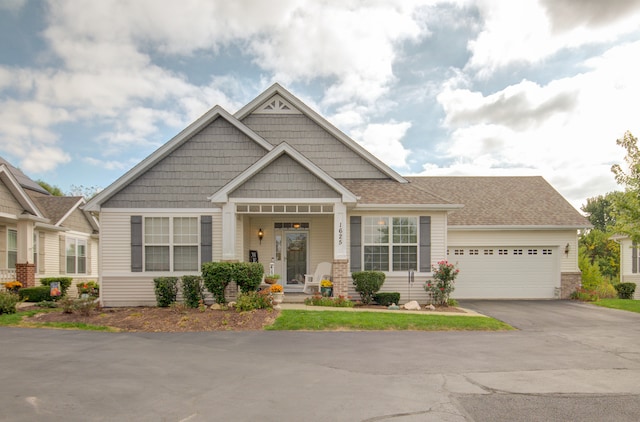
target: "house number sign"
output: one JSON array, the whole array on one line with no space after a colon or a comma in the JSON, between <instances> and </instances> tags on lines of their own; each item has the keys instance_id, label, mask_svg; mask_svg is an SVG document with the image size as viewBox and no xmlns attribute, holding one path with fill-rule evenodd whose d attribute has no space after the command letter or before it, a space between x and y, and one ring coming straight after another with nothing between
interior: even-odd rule
<instances>
[{"instance_id":1,"label":"house number sign","mask_svg":"<svg viewBox=\"0 0 640 422\"><path fill-rule=\"evenodd\" d=\"M343 229L342 222L339 223L338 236L338 245L342 245L343 243Z\"/></svg>"}]
</instances>

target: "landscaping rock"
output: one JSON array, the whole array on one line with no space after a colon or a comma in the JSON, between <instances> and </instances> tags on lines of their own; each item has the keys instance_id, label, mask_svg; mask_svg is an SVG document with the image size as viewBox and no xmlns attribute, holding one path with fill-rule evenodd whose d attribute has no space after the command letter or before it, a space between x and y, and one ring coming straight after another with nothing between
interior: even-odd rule
<instances>
[{"instance_id":1,"label":"landscaping rock","mask_svg":"<svg viewBox=\"0 0 640 422\"><path fill-rule=\"evenodd\" d=\"M212 310L221 310L222 308L221 304L215 303L210 306L211 311Z\"/></svg>"},{"instance_id":2,"label":"landscaping rock","mask_svg":"<svg viewBox=\"0 0 640 422\"><path fill-rule=\"evenodd\" d=\"M411 301L403 305L403 308L406 310L420 310L421 308L418 302L416 301Z\"/></svg>"},{"instance_id":3,"label":"landscaping rock","mask_svg":"<svg viewBox=\"0 0 640 422\"><path fill-rule=\"evenodd\" d=\"M434 305L430 304L424 307L426 308L424 309L434 311L436 309Z\"/></svg>"},{"instance_id":4,"label":"landscaping rock","mask_svg":"<svg viewBox=\"0 0 640 422\"><path fill-rule=\"evenodd\" d=\"M389 308L387 309L392 310L399 310L400 308L399 306L394 303L393 303L387 307Z\"/></svg>"}]
</instances>

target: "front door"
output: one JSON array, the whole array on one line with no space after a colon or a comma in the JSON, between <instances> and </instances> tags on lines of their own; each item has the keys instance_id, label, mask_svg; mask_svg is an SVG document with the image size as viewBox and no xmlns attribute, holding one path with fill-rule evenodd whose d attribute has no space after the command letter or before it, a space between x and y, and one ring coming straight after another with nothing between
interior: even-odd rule
<instances>
[{"instance_id":1,"label":"front door","mask_svg":"<svg viewBox=\"0 0 640 422\"><path fill-rule=\"evenodd\" d=\"M304 276L307 272L308 252L308 231L284 231L286 252L285 259L285 278L283 284L286 290L291 291L302 290L304 283Z\"/></svg>"}]
</instances>

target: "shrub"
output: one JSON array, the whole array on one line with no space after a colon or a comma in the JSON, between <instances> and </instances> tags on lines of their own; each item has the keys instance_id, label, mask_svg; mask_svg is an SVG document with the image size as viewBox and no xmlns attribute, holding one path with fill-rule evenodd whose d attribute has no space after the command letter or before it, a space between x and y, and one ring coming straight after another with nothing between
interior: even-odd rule
<instances>
[{"instance_id":1,"label":"shrub","mask_svg":"<svg viewBox=\"0 0 640 422\"><path fill-rule=\"evenodd\" d=\"M87 294L92 297L95 298L99 297L99 285L94 281L86 281L84 282L80 282L76 284L76 286L78 291L78 295L80 298L82 294Z\"/></svg>"},{"instance_id":2,"label":"shrub","mask_svg":"<svg viewBox=\"0 0 640 422\"><path fill-rule=\"evenodd\" d=\"M204 301L204 288L203 281L202 277L198 276L188 276L184 275L181 280L184 302L189 308L198 308L200 301Z\"/></svg>"},{"instance_id":3,"label":"shrub","mask_svg":"<svg viewBox=\"0 0 640 422\"><path fill-rule=\"evenodd\" d=\"M617 298L618 294L616 289L612 284L605 280L592 291L597 295L599 299L612 298Z\"/></svg>"},{"instance_id":4,"label":"shrub","mask_svg":"<svg viewBox=\"0 0 640 422\"><path fill-rule=\"evenodd\" d=\"M319 294L315 294L315 295L309 298L305 298L304 303L309 306L316 306L339 307L354 307L354 303L350 300L344 296L332 297L324 297Z\"/></svg>"},{"instance_id":5,"label":"shrub","mask_svg":"<svg viewBox=\"0 0 640 422\"><path fill-rule=\"evenodd\" d=\"M634 293L636 288L636 284L634 283L626 282L624 283L620 283L614 286L617 291L619 299L633 299Z\"/></svg>"},{"instance_id":6,"label":"shrub","mask_svg":"<svg viewBox=\"0 0 640 422\"><path fill-rule=\"evenodd\" d=\"M70 314L73 313L76 307L76 304L74 299L69 297L64 297L58 302L60 307L64 313Z\"/></svg>"},{"instance_id":7,"label":"shrub","mask_svg":"<svg viewBox=\"0 0 640 422\"><path fill-rule=\"evenodd\" d=\"M216 302L217 303L223 305L227 303L225 296L225 289L232 279L233 273L233 267L231 263L225 262L210 262L202 264L202 275L204 279L204 283L207 289L213 296Z\"/></svg>"},{"instance_id":8,"label":"shrub","mask_svg":"<svg viewBox=\"0 0 640 422\"><path fill-rule=\"evenodd\" d=\"M237 284L242 293L246 293L252 291L256 291L260 286L264 272L264 268L261 263L253 262L241 262L233 264L233 279Z\"/></svg>"},{"instance_id":9,"label":"shrub","mask_svg":"<svg viewBox=\"0 0 640 422\"><path fill-rule=\"evenodd\" d=\"M36 305L41 308L56 308L58 307L58 303L54 301L49 300L45 300L45 301L38 302Z\"/></svg>"},{"instance_id":10,"label":"shrub","mask_svg":"<svg viewBox=\"0 0 640 422\"><path fill-rule=\"evenodd\" d=\"M385 277L384 273L376 271L363 271L352 273L353 283L355 285L355 289L359 294L363 304L370 304L373 299L373 295L379 291L385 281Z\"/></svg>"},{"instance_id":11,"label":"shrub","mask_svg":"<svg viewBox=\"0 0 640 422\"><path fill-rule=\"evenodd\" d=\"M579 288L570 295L570 298L574 300L578 300L588 302L598 301L598 296L592 291L583 288Z\"/></svg>"},{"instance_id":12,"label":"shrub","mask_svg":"<svg viewBox=\"0 0 640 422\"><path fill-rule=\"evenodd\" d=\"M5 289L13 293L16 293L17 295L18 290L23 287L22 283L18 281L13 281L5 283L4 282Z\"/></svg>"},{"instance_id":13,"label":"shrub","mask_svg":"<svg viewBox=\"0 0 640 422\"><path fill-rule=\"evenodd\" d=\"M11 314L16 313L17 309L17 304L21 302L20 296L14 292L8 291L0 291L0 314Z\"/></svg>"},{"instance_id":14,"label":"shrub","mask_svg":"<svg viewBox=\"0 0 640 422\"><path fill-rule=\"evenodd\" d=\"M374 294L373 299L376 303L380 305L387 306L394 304L399 304L400 298L400 292L381 292Z\"/></svg>"},{"instance_id":15,"label":"shrub","mask_svg":"<svg viewBox=\"0 0 640 422\"><path fill-rule=\"evenodd\" d=\"M432 298L436 305L444 306L448 306L449 295L455 290L455 279L460 271L454 265L443 259L443 261L438 261L437 266L432 266L433 281L427 281L424 287L427 293L430 293Z\"/></svg>"},{"instance_id":16,"label":"shrub","mask_svg":"<svg viewBox=\"0 0 640 422\"><path fill-rule=\"evenodd\" d=\"M75 302L75 309L83 316L90 316L93 311L99 308L99 302L94 298L89 298L83 299L77 299Z\"/></svg>"},{"instance_id":17,"label":"shrub","mask_svg":"<svg viewBox=\"0 0 640 422\"><path fill-rule=\"evenodd\" d=\"M579 255L579 267L581 271L581 284L584 289L591 291L595 290L603 281L604 279L600 271L598 264L591 262L587 255Z\"/></svg>"},{"instance_id":18,"label":"shrub","mask_svg":"<svg viewBox=\"0 0 640 422\"><path fill-rule=\"evenodd\" d=\"M36 302L49 301L53 299L50 295L50 286L37 286L33 287L24 288L20 289L18 293L21 300L28 302Z\"/></svg>"},{"instance_id":19,"label":"shrub","mask_svg":"<svg viewBox=\"0 0 640 422\"><path fill-rule=\"evenodd\" d=\"M60 282L61 296L65 296L69 287L71 286L72 281L72 277L49 277L40 279L40 283L44 286L48 286L49 287L51 283L56 282Z\"/></svg>"},{"instance_id":20,"label":"shrub","mask_svg":"<svg viewBox=\"0 0 640 422\"><path fill-rule=\"evenodd\" d=\"M261 291L251 291L244 293L240 293L237 299L235 307L237 311L241 312L254 310L257 309L263 309L272 308L272 303L269 291L265 289Z\"/></svg>"},{"instance_id":21,"label":"shrub","mask_svg":"<svg viewBox=\"0 0 640 422\"><path fill-rule=\"evenodd\" d=\"M159 277L154 279L154 288L157 304L157 306L162 307L167 307L176 301L178 290L178 277Z\"/></svg>"}]
</instances>

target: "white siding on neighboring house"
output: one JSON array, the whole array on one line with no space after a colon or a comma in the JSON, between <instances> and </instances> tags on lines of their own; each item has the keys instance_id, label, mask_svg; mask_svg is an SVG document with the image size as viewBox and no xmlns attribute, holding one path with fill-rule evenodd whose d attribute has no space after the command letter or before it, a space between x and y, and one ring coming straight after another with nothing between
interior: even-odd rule
<instances>
[{"instance_id":1,"label":"white siding on neighboring house","mask_svg":"<svg viewBox=\"0 0 640 422\"><path fill-rule=\"evenodd\" d=\"M634 299L640 300L640 266L637 267L636 273L633 272L633 254L632 241L629 239L624 239L620 241L620 261L621 265L620 272L620 282L630 282L636 284L636 289L634 295Z\"/></svg>"}]
</instances>

